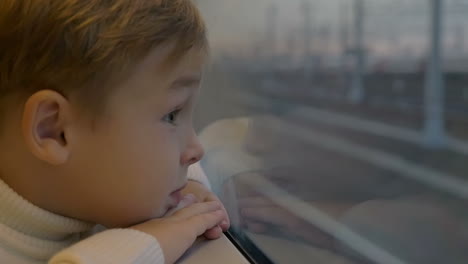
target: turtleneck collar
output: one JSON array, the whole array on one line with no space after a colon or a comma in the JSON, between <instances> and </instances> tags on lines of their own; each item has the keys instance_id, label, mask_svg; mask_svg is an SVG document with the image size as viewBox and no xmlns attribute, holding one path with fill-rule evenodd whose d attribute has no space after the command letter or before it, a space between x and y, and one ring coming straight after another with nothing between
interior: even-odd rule
<instances>
[{"instance_id":1,"label":"turtleneck collar","mask_svg":"<svg viewBox=\"0 0 468 264\"><path fill-rule=\"evenodd\" d=\"M57 215L40 208L27 201L19 195L4 182L0 178L0 242L7 246L11 250L15 251L20 254L24 255L37 259L42 259L46 260L62 249L69 246L79 240L81 234L91 231L94 225L89 223Z\"/></svg>"}]
</instances>

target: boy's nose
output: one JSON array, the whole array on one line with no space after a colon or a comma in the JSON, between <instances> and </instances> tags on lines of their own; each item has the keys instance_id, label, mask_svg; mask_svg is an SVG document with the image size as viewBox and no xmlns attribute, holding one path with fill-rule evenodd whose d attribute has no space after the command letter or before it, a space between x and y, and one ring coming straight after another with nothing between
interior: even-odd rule
<instances>
[{"instance_id":1,"label":"boy's nose","mask_svg":"<svg viewBox=\"0 0 468 264\"><path fill-rule=\"evenodd\" d=\"M195 134L193 134L192 139L184 153L182 155L181 160L181 164L187 166L191 165L201 160L204 154L204 150L198 138Z\"/></svg>"}]
</instances>

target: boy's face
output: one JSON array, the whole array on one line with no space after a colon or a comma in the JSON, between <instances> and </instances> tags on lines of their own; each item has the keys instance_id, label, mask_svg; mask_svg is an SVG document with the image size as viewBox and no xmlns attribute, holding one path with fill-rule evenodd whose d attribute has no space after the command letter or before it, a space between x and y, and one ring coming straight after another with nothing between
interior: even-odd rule
<instances>
[{"instance_id":1,"label":"boy's face","mask_svg":"<svg viewBox=\"0 0 468 264\"><path fill-rule=\"evenodd\" d=\"M135 70L130 79L116 87L109 99L104 115L93 128L83 120L72 127L69 143L71 151L69 159L65 167L67 174L64 178L64 203L75 210L63 213L73 217L102 224L108 227L122 227L162 216L172 207L176 206L181 197L177 190L185 186L188 166L198 161L203 155L203 150L192 127L192 112L200 84L205 54L195 49L190 51L174 66L169 69L162 66L169 49L162 52L160 47L148 56Z\"/></svg>"}]
</instances>

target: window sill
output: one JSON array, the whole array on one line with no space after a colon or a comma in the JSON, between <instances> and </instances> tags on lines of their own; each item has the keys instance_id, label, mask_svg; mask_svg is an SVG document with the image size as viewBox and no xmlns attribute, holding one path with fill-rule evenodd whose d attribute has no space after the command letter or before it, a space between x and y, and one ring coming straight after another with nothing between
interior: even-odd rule
<instances>
[{"instance_id":1,"label":"window sill","mask_svg":"<svg viewBox=\"0 0 468 264\"><path fill-rule=\"evenodd\" d=\"M177 264L216 264L220 263L227 264L247 264L249 263L246 259L238 250L229 240L226 236L222 235L222 237L216 240L209 241L202 239L197 240L193 246L180 258Z\"/></svg>"}]
</instances>

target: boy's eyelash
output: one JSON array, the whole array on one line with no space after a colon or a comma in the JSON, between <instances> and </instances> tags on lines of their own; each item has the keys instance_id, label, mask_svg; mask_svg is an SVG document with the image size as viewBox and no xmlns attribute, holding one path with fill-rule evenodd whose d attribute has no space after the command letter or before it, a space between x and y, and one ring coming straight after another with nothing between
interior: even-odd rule
<instances>
[{"instance_id":1,"label":"boy's eyelash","mask_svg":"<svg viewBox=\"0 0 468 264\"><path fill-rule=\"evenodd\" d=\"M181 109L177 109L167 114L163 117L163 121L164 121L173 125L176 125L177 118L181 111Z\"/></svg>"}]
</instances>

